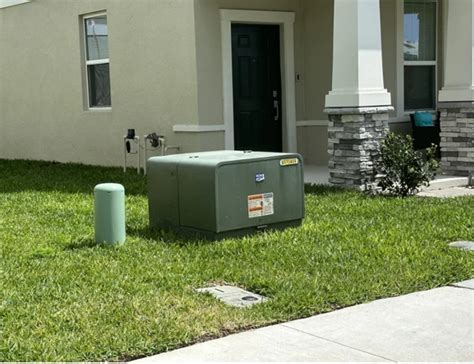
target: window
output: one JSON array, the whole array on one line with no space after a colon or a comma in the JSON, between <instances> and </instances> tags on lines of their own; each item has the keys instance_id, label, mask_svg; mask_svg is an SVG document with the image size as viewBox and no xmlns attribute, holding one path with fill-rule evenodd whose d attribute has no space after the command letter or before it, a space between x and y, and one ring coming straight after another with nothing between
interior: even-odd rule
<instances>
[{"instance_id":1,"label":"window","mask_svg":"<svg viewBox=\"0 0 474 364\"><path fill-rule=\"evenodd\" d=\"M437 53L437 0L404 0L404 96L405 110L436 110L436 95Z\"/></svg>"},{"instance_id":2,"label":"window","mask_svg":"<svg viewBox=\"0 0 474 364\"><path fill-rule=\"evenodd\" d=\"M111 107L110 78L109 65L108 40L108 35L107 18L105 14L98 14L89 16L83 18L85 45L86 72L87 86L88 104L89 108L106 108Z\"/></svg>"}]
</instances>

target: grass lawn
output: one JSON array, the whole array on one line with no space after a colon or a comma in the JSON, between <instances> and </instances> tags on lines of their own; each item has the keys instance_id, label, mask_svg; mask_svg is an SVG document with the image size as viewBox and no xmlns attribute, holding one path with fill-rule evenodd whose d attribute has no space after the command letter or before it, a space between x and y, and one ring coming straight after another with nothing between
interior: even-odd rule
<instances>
[{"instance_id":1,"label":"grass lawn","mask_svg":"<svg viewBox=\"0 0 474 364\"><path fill-rule=\"evenodd\" d=\"M377 299L445 285L474 277L474 258L472 253L447 248L447 243L454 240L474 240L474 198L439 199L367 197L360 193L320 187L308 187L306 195L306 218L300 228L217 242L185 241L166 233L152 234L147 229L147 204L145 179L131 172L125 175L117 168L105 168L37 162L0 160L0 361L67 361L128 359L153 354L231 332L311 315ZM93 241L93 187L100 182L119 182L126 187L127 243L120 247L97 246ZM215 282L235 284L272 298L269 302L246 309L228 307L209 296L197 294L192 290Z\"/></svg>"}]
</instances>

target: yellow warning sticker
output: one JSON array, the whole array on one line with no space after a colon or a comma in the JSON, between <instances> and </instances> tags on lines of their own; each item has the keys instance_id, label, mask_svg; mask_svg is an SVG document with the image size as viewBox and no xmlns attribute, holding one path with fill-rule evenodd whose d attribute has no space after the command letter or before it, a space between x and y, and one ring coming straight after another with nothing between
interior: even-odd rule
<instances>
[{"instance_id":1,"label":"yellow warning sticker","mask_svg":"<svg viewBox=\"0 0 474 364\"><path fill-rule=\"evenodd\" d=\"M290 158L288 159L284 159L280 160L280 166L288 166L295 165L299 164L299 159L297 158Z\"/></svg>"}]
</instances>

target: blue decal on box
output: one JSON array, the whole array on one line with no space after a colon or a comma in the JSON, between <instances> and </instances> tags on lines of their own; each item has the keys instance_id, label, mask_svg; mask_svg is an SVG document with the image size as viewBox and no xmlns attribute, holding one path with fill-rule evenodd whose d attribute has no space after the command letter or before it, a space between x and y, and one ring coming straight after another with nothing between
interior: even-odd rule
<instances>
[{"instance_id":1,"label":"blue decal on box","mask_svg":"<svg viewBox=\"0 0 474 364\"><path fill-rule=\"evenodd\" d=\"M257 175L256 173L255 180L257 182L263 182L265 179L265 175L262 173L258 173Z\"/></svg>"}]
</instances>

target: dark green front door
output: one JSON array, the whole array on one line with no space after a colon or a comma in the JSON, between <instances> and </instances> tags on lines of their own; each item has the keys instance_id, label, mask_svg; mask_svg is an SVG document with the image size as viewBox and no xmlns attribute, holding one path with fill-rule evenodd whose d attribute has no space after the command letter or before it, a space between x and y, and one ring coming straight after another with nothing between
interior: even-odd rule
<instances>
[{"instance_id":1,"label":"dark green front door","mask_svg":"<svg viewBox=\"0 0 474 364\"><path fill-rule=\"evenodd\" d=\"M234 109L234 141L236 150L273 151L282 152L282 115L281 92L280 47L279 25L256 25L232 24L232 31L233 93Z\"/></svg>"}]
</instances>

